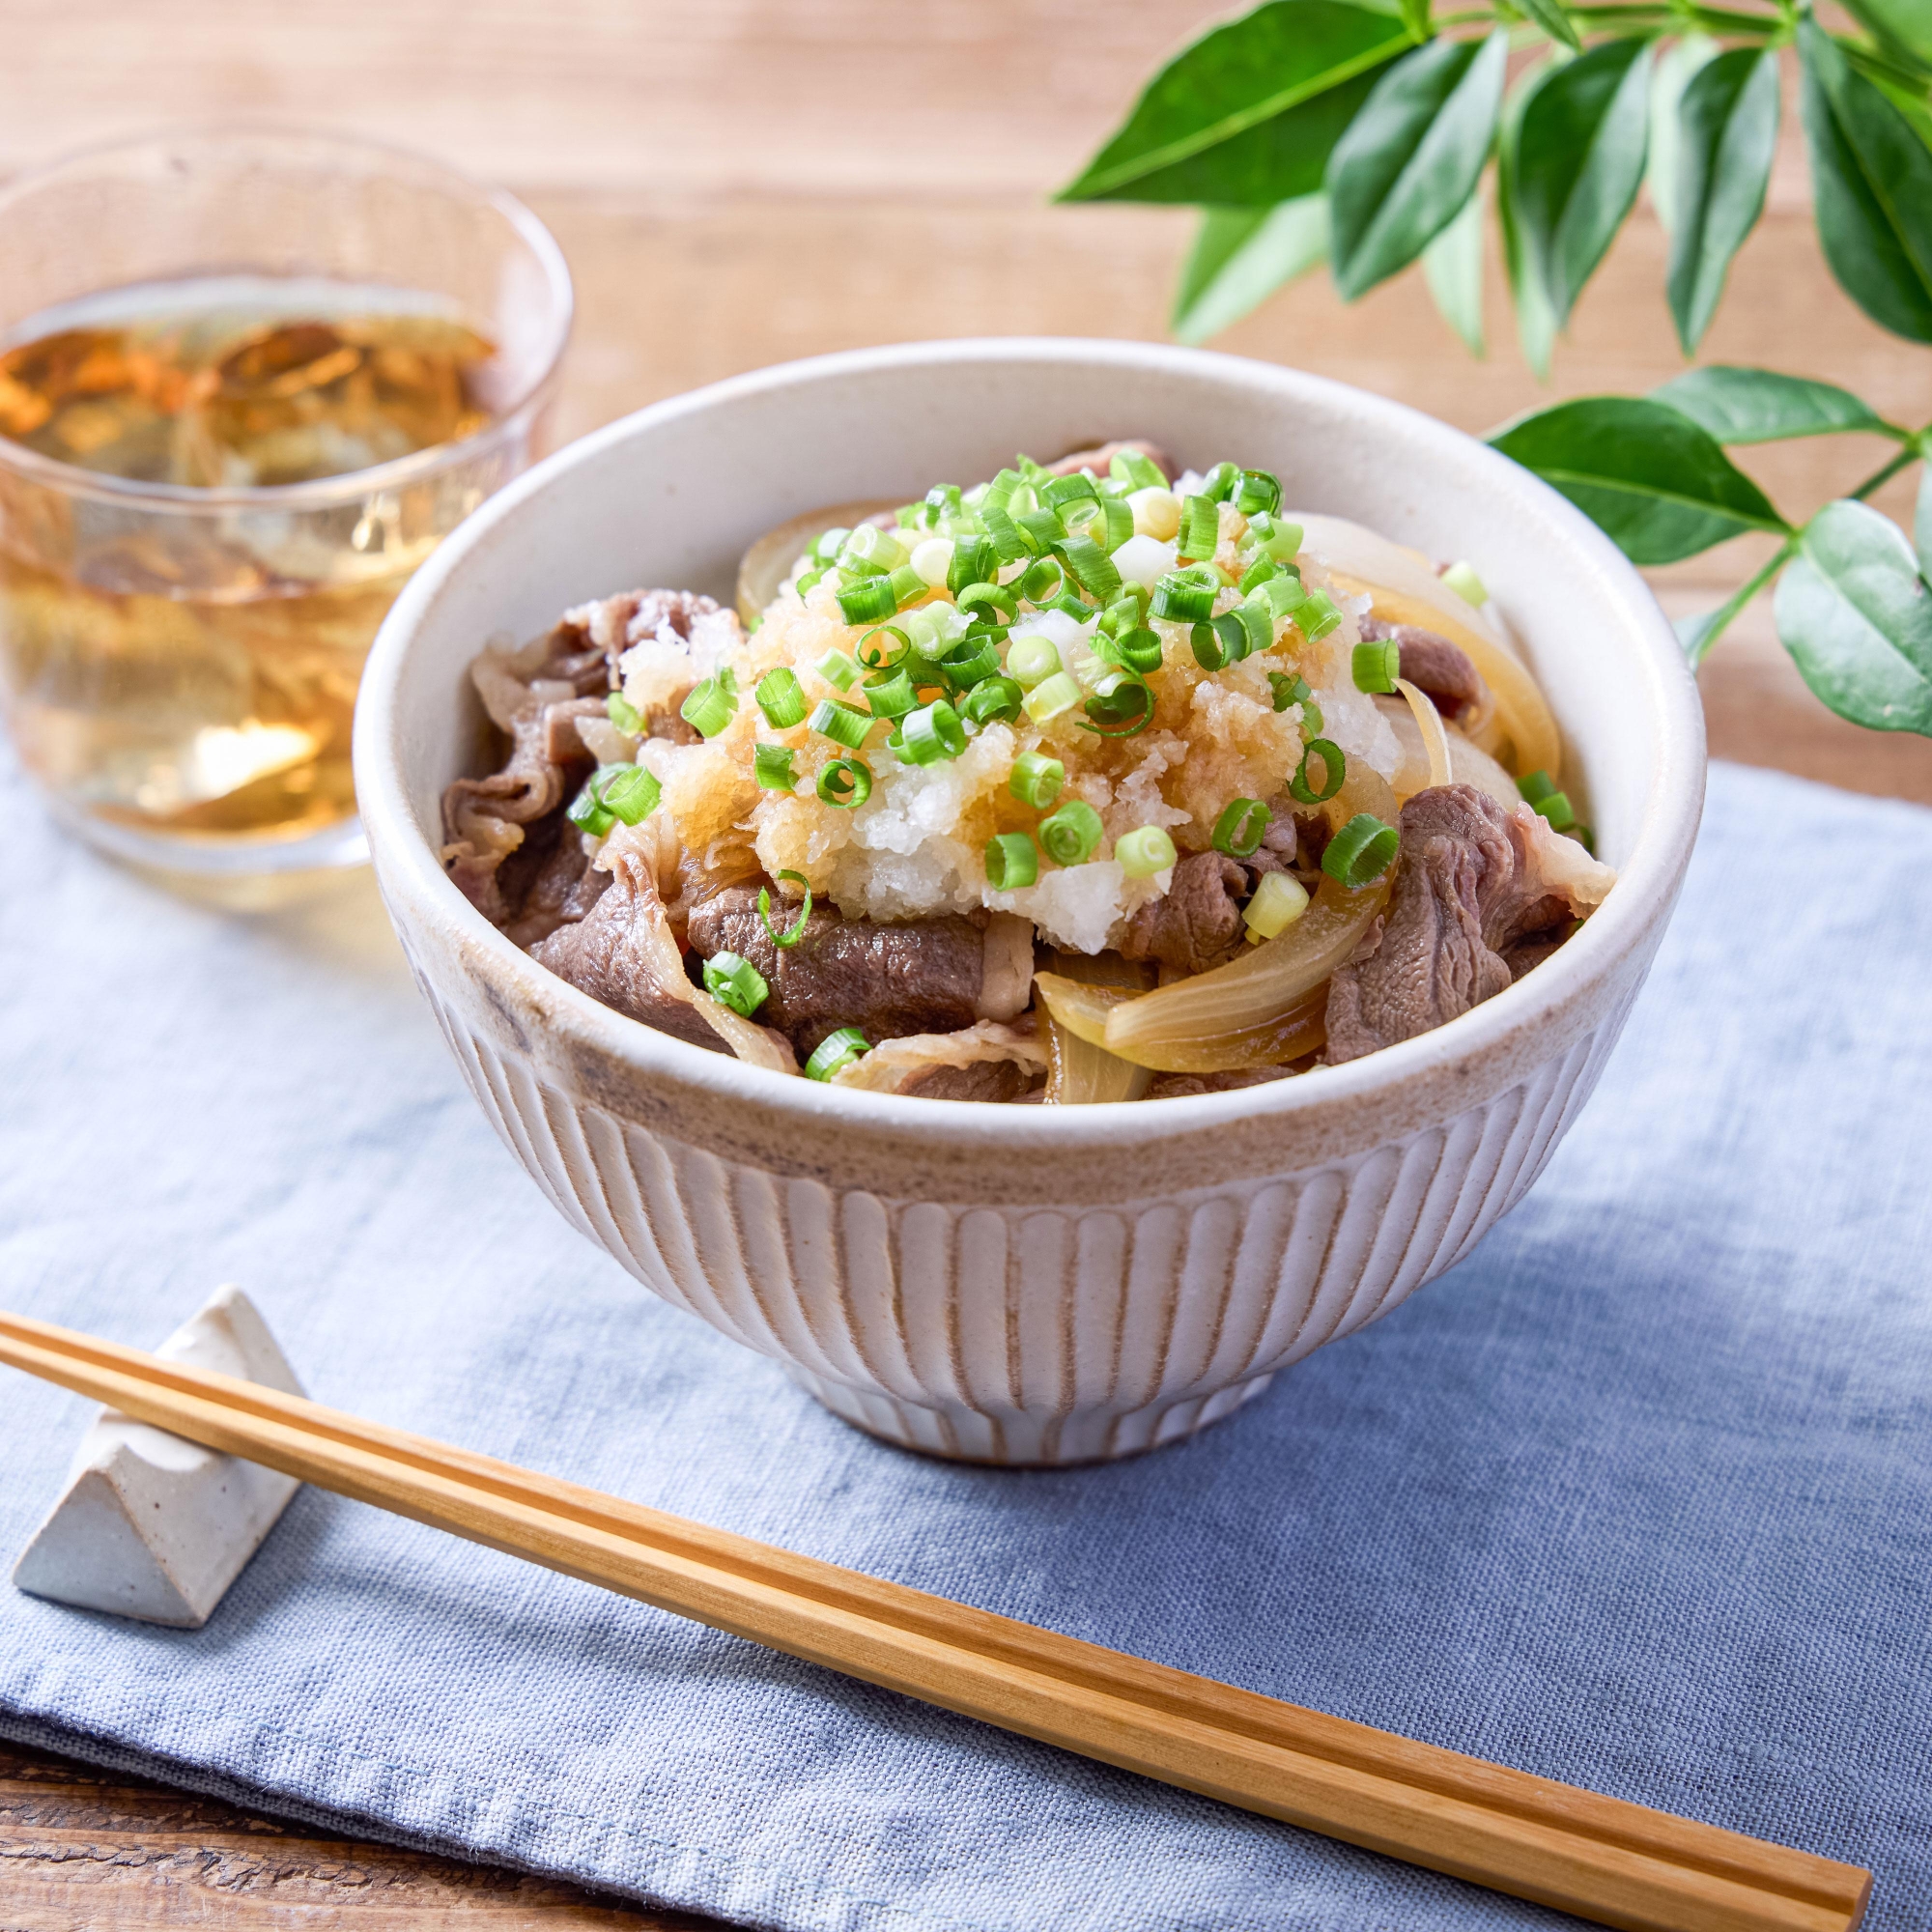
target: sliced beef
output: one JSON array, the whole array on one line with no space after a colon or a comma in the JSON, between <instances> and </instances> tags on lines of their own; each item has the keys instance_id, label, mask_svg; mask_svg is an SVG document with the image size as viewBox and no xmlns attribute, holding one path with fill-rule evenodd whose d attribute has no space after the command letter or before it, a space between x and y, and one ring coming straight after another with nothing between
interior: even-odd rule
<instances>
[{"instance_id":1,"label":"sliced beef","mask_svg":"<svg viewBox=\"0 0 1932 1932\"><path fill-rule=\"evenodd\" d=\"M1177 863L1168 894L1136 909L1118 950L1129 960L1152 959L1179 973L1196 974L1222 962L1241 936L1240 907L1249 886L1242 865L1217 852L1190 854Z\"/></svg>"},{"instance_id":2,"label":"sliced beef","mask_svg":"<svg viewBox=\"0 0 1932 1932\"><path fill-rule=\"evenodd\" d=\"M1389 624L1369 616L1361 621L1360 630L1364 640L1395 639L1399 644L1401 675L1428 695L1444 720L1456 720L1479 703L1485 688L1473 662L1460 647L1447 639L1420 627Z\"/></svg>"},{"instance_id":3,"label":"sliced beef","mask_svg":"<svg viewBox=\"0 0 1932 1932\"><path fill-rule=\"evenodd\" d=\"M1005 1104L1018 1099L1032 1085L1028 1071L1013 1060L976 1061L965 1065L937 1065L896 1090L902 1096Z\"/></svg>"},{"instance_id":4,"label":"sliced beef","mask_svg":"<svg viewBox=\"0 0 1932 1932\"><path fill-rule=\"evenodd\" d=\"M1171 1073L1158 1075L1149 1086L1145 1098L1178 1097L1244 1089L1290 1077L1290 1070L1280 1065L1211 1073Z\"/></svg>"},{"instance_id":5,"label":"sliced beef","mask_svg":"<svg viewBox=\"0 0 1932 1932\"><path fill-rule=\"evenodd\" d=\"M729 951L751 961L772 989L757 1018L788 1036L802 1060L830 1033L846 1024L858 1027L875 1043L903 1036L950 1033L969 1028L986 1012L981 998L986 975L986 932L963 917L944 916L890 924L846 919L831 907L815 903L799 941L783 950L775 945L757 909L757 887L748 884L727 888L693 910L687 925L688 943L703 959ZM785 928L796 921L797 907L774 896L772 921Z\"/></svg>"},{"instance_id":6,"label":"sliced beef","mask_svg":"<svg viewBox=\"0 0 1932 1932\"><path fill-rule=\"evenodd\" d=\"M518 901L518 913L503 929L515 943L528 950L561 926L585 918L611 881L609 873L592 868L581 836L567 821L560 823L554 842L534 869L526 888L519 889L519 882L512 878L505 881L505 895ZM528 849L526 844L508 864L513 867Z\"/></svg>"},{"instance_id":7,"label":"sliced beef","mask_svg":"<svg viewBox=\"0 0 1932 1932\"><path fill-rule=\"evenodd\" d=\"M923 1035L885 1040L833 1076L836 1085L919 1097L999 1103L1016 1102L1042 1083L1047 1069L1046 1052L1031 1014L1012 1025L983 1020L965 1030L944 1035Z\"/></svg>"},{"instance_id":8,"label":"sliced beef","mask_svg":"<svg viewBox=\"0 0 1932 1932\"><path fill-rule=\"evenodd\" d=\"M1287 794L1279 794L1267 803L1271 816L1259 846L1255 852L1239 862L1244 867L1249 892L1269 872L1293 873L1301 841L1293 813L1293 804Z\"/></svg>"},{"instance_id":9,"label":"sliced beef","mask_svg":"<svg viewBox=\"0 0 1932 1932\"><path fill-rule=\"evenodd\" d=\"M1506 987L1513 979L1509 954L1532 935L1543 935L1572 915L1571 901L1553 883L1526 807L1514 814L1473 785L1454 784L1417 791L1402 810L1400 865L1386 912L1350 963L1333 975L1326 1009L1328 1064L1339 1064L1438 1027Z\"/></svg>"},{"instance_id":10,"label":"sliced beef","mask_svg":"<svg viewBox=\"0 0 1932 1932\"><path fill-rule=\"evenodd\" d=\"M1156 445L1141 438L1122 440L1111 440L1070 452L1046 468L1055 475L1071 475L1090 469L1097 475L1105 476L1114 456L1121 453L1135 453L1148 457L1171 483L1178 471L1171 458Z\"/></svg>"}]
</instances>

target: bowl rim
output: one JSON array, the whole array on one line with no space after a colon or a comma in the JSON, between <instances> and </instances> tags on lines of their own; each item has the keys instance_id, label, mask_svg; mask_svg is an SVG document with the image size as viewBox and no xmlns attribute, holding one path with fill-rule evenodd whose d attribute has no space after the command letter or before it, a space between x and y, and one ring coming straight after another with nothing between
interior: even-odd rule
<instances>
[{"instance_id":1,"label":"bowl rim","mask_svg":"<svg viewBox=\"0 0 1932 1932\"><path fill-rule=\"evenodd\" d=\"M464 946L469 961L512 982L568 1042L709 1105L732 1100L805 1131L846 1120L869 1137L892 1136L926 1151L1003 1151L1010 1156L1130 1146L1232 1122L1355 1109L1426 1075L1476 1075L1513 1043L1548 1027L1648 947L1677 895L1701 815L1705 763L1702 708L1682 648L1646 583L1609 539L1560 494L1510 459L1425 412L1325 377L1223 353L1123 340L1019 336L948 339L846 351L764 367L656 402L566 445L497 494L461 525L410 582L381 629L366 665L355 721L355 771L358 802L393 917L397 893ZM744 398L886 370L1042 360L1212 376L1347 406L1409 440L1420 439L1527 496L1625 611L1651 718L1656 763L1634 843L1604 906L1539 970L1440 1028L1307 1078L1165 1100L1154 1110L1127 1101L1070 1108L997 1107L871 1093L777 1074L661 1034L604 1006L542 967L481 916L448 877L412 807L403 771L396 692L410 645L453 578L525 504L610 449L656 427Z\"/></svg>"}]
</instances>

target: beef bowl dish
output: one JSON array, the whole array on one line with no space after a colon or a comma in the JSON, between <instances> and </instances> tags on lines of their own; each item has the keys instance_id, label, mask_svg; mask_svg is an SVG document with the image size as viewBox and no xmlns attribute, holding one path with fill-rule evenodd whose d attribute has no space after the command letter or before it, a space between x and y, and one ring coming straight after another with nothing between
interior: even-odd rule
<instances>
[{"instance_id":1,"label":"beef bowl dish","mask_svg":"<svg viewBox=\"0 0 1932 1932\"><path fill-rule=\"evenodd\" d=\"M357 781L381 885L414 972L486 1113L563 1214L661 1294L771 1356L844 1418L914 1448L1014 1464L1123 1455L1185 1434L1256 1394L1278 1369L1386 1311L1461 1257L1527 1188L1593 1084L1660 937L1695 830L1703 762L1693 689L1641 580L1567 503L1481 444L1358 392L1228 357L1126 345L969 342L822 358L666 403L561 453L473 519L411 588L378 643L357 719Z\"/></svg>"}]
</instances>

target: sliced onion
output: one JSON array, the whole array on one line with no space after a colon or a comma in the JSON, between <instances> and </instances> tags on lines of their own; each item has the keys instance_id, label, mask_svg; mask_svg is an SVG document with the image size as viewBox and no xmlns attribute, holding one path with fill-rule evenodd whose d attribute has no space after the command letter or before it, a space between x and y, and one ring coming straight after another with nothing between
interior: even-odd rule
<instances>
[{"instance_id":1,"label":"sliced onion","mask_svg":"<svg viewBox=\"0 0 1932 1932\"><path fill-rule=\"evenodd\" d=\"M1410 681L1398 677L1395 688L1406 703L1419 732L1428 762L1430 786L1444 786L1454 781L1449 739L1441 718L1431 698Z\"/></svg>"},{"instance_id":2,"label":"sliced onion","mask_svg":"<svg viewBox=\"0 0 1932 1932\"><path fill-rule=\"evenodd\" d=\"M855 526L869 517L897 508L897 501L867 499L824 507L796 516L763 534L742 554L736 584L736 605L741 621L747 625L773 601L792 567L810 543L829 528Z\"/></svg>"},{"instance_id":3,"label":"sliced onion","mask_svg":"<svg viewBox=\"0 0 1932 1932\"><path fill-rule=\"evenodd\" d=\"M1100 1010L1097 1032L1091 1024L1079 1031L1062 1023L1049 1004L1046 1028L1050 1068L1045 1099L1047 1104L1089 1104L1141 1099L1152 1076L1150 1070L1104 1050L1105 1010ZM1062 952L1055 956L1054 974L1063 983L1082 989L1110 989L1115 997L1127 997L1145 990L1150 981L1146 968L1116 953L1090 955Z\"/></svg>"},{"instance_id":4,"label":"sliced onion","mask_svg":"<svg viewBox=\"0 0 1932 1932\"><path fill-rule=\"evenodd\" d=\"M1337 589L1350 595L1368 594L1374 615L1390 624L1408 624L1436 632L1464 650L1494 696L1498 722L1510 741L1520 772L1546 770L1554 781L1560 776L1561 749L1555 724L1539 687L1509 643L1475 609L1442 583L1423 556L1356 523L1318 514L1283 511L1283 520L1299 522L1304 530L1304 546L1330 568Z\"/></svg>"},{"instance_id":5,"label":"sliced onion","mask_svg":"<svg viewBox=\"0 0 1932 1932\"><path fill-rule=\"evenodd\" d=\"M1469 784L1492 797L1507 810L1513 811L1521 798L1517 784L1501 765L1468 739L1458 725L1444 725L1455 781ZM1432 781L1424 741L1407 702L1398 696L1377 696L1376 706L1394 731L1403 759L1393 779L1395 794L1402 803Z\"/></svg>"}]
</instances>

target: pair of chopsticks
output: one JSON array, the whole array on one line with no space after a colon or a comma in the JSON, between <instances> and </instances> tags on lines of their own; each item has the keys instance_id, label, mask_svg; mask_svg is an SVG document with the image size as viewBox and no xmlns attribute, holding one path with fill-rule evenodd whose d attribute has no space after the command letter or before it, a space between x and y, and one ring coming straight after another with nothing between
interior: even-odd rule
<instances>
[{"instance_id":1,"label":"pair of chopsticks","mask_svg":"<svg viewBox=\"0 0 1932 1932\"><path fill-rule=\"evenodd\" d=\"M1861 1920L1871 1885L1868 1872L1326 1716L832 1565L267 1389L14 1315L0 1313L0 1360L174 1434L909 1696L1338 1839L1617 1927L1655 1932L1847 1932Z\"/></svg>"}]
</instances>

